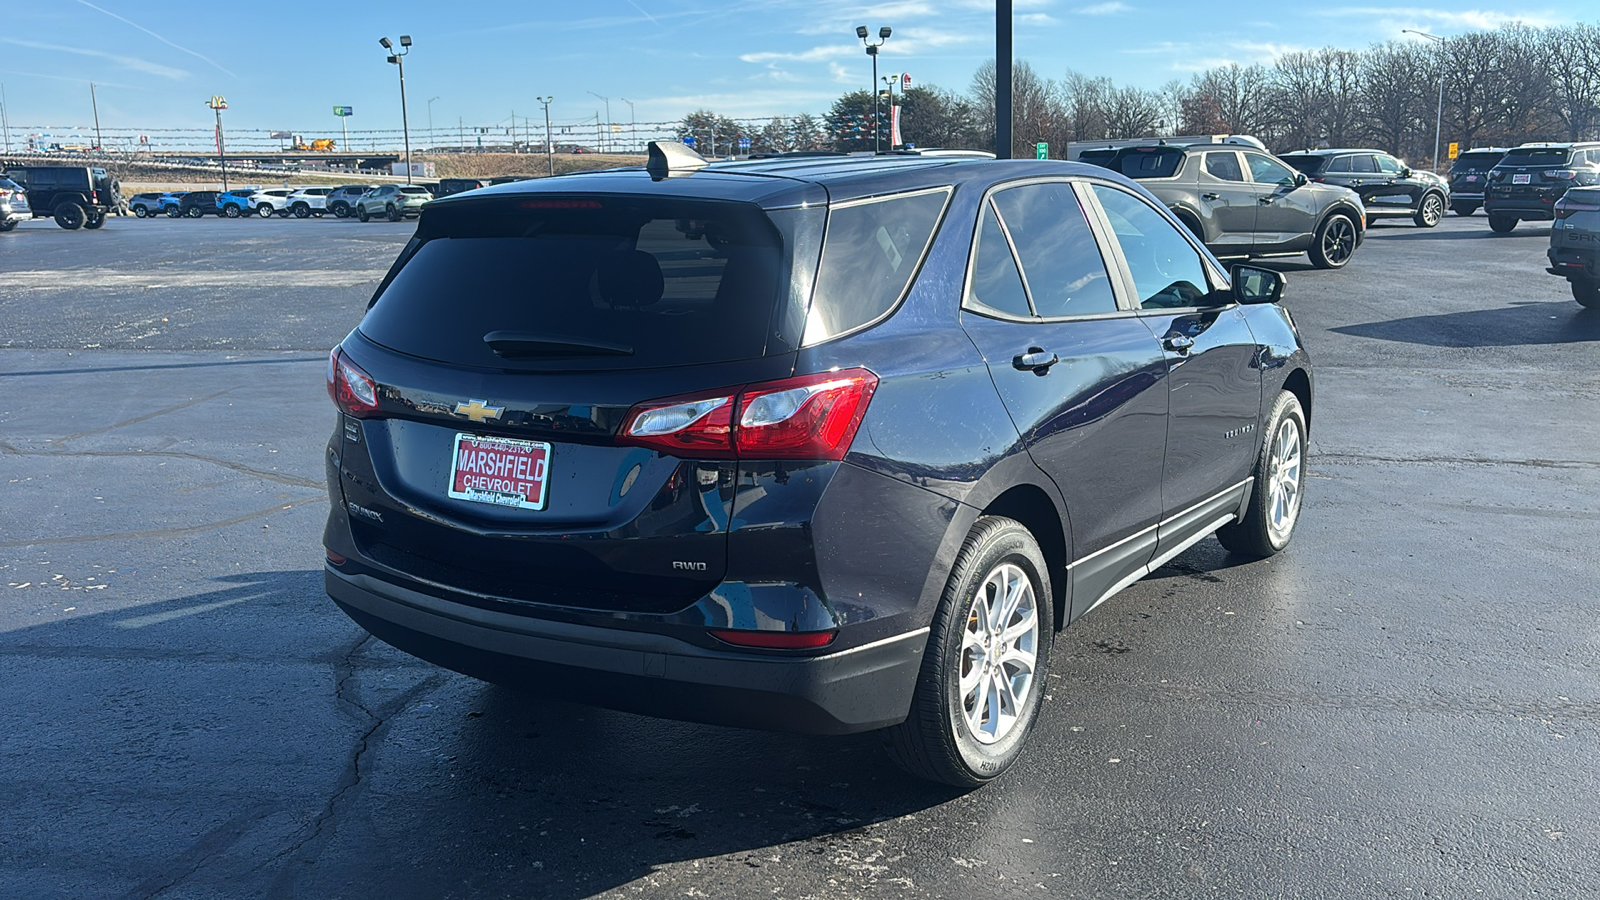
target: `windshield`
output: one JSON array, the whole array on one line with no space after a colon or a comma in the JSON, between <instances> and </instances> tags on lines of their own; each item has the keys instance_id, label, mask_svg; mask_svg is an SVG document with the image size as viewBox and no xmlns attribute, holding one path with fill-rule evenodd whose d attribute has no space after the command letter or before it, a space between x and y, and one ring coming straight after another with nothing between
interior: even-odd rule
<instances>
[{"instance_id":1,"label":"windshield","mask_svg":"<svg viewBox=\"0 0 1600 900\"><path fill-rule=\"evenodd\" d=\"M789 286L792 243L779 228L800 211L767 214L748 204L633 198L561 198L537 196L425 209L409 258L375 301L359 330L377 343L419 357L480 367L559 369L629 369L734 361L794 350L799 335L785 338L779 312L802 301ZM594 354L583 347L625 347L625 352Z\"/></svg>"},{"instance_id":2,"label":"windshield","mask_svg":"<svg viewBox=\"0 0 1600 900\"><path fill-rule=\"evenodd\" d=\"M1475 154L1470 153L1461 155L1452 166L1452 169L1466 169L1470 170L1487 169L1500 162L1504 155L1500 153Z\"/></svg>"},{"instance_id":3,"label":"windshield","mask_svg":"<svg viewBox=\"0 0 1600 900\"><path fill-rule=\"evenodd\" d=\"M1314 174L1319 171L1326 159L1325 157L1304 155L1287 155L1278 157L1285 163L1306 174Z\"/></svg>"},{"instance_id":4,"label":"windshield","mask_svg":"<svg viewBox=\"0 0 1600 900\"><path fill-rule=\"evenodd\" d=\"M1506 166L1528 166L1565 165L1570 152L1568 148L1519 148L1509 151L1500 164Z\"/></svg>"}]
</instances>

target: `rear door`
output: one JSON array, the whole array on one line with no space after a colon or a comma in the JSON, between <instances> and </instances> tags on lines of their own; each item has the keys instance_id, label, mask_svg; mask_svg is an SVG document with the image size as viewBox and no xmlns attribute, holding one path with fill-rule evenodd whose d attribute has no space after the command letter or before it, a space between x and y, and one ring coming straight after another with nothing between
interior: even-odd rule
<instances>
[{"instance_id":1,"label":"rear door","mask_svg":"<svg viewBox=\"0 0 1600 900\"><path fill-rule=\"evenodd\" d=\"M1424 189L1421 179L1414 177L1407 177L1403 174L1406 168L1400 161L1386 154L1370 154L1378 175L1371 201L1366 204L1369 210L1415 212Z\"/></svg>"},{"instance_id":2,"label":"rear door","mask_svg":"<svg viewBox=\"0 0 1600 900\"><path fill-rule=\"evenodd\" d=\"M1204 152L1196 182L1201 203L1210 213L1220 233L1211 243L1222 254L1232 247L1246 252L1253 243L1261 197L1271 189L1249 182L1237 151L1230 149Z\"/></svg>"},{"instance_id":3,"label":"rear door","mask_svg":"<svg viewBox=\"0 0 1600 900\"><path fill-rule=\"evenodd\" d=\"M1072 616L1080 615L1112 588L1140 575L1154 552L1161 506L1160 490L1168 404L1165 360L1156 338L1135 312L1121 303L1073 182L1051 180L998 188L982 203L963 307L962 324L986 360L992 378L1030 454L1066 498L1072 538Z\"/></svg>"}]
</instances>

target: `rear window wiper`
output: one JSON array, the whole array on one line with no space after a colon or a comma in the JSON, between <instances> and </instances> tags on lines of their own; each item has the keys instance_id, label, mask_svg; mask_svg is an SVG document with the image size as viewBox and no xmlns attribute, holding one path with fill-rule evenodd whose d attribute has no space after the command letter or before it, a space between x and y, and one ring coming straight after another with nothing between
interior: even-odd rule
<instances>
[{"instance_id":1,"label":"rear window wiper","mask_svg":"<svg viewBox=\"0 0 1600 900\"><path fill-rule=\"evenodd\" d=\"M487 333L483 339L493 352L505 358L543 357L548 358L610 356L632 356L635 349L626 345L604 341L566 336L504 330Z\"/></svg>"}]
</instances>

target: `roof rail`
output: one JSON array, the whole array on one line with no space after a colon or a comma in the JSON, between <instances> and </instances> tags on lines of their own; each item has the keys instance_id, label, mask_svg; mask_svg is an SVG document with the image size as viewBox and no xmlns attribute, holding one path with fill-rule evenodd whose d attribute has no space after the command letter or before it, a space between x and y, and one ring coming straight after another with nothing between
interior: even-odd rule
<instances>
[{"instance_id":1,"label":"roof rail","mask_svg":"<svg viewBox=\"0 0 1600 900\"><path fill-rule=\"evenodd\" d=\"M706 166L709 162L694 150L681 142L673 141L653 141L648 144L646 168L653 180L661 180L670 177L688 174Z\"/></svg>"}]
</instances>

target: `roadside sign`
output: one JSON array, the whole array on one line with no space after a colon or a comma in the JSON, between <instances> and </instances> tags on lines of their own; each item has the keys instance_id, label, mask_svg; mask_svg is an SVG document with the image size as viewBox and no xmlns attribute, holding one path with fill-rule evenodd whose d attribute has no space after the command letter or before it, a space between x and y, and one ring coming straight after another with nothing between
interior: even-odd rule
<instances>
[{"instance_id":1,"label":"roadside sign","mask_svg":"<svg viewBox=\"0 0 1600 900\"><path fill-rule=\"evenodd\" d=\"M1040 160L1048 159L1048 154L1049 146L1048 142L1037 142L1035 147L1036 154L1035 159Z\"/></svg>"},{"instance_id":2,"label":"roadside sign","mask_svg":"<svg viewBox=\"0 0 1600 900\"><path fill-rule=\"evenodd\" d=\"M903 73L901 77L902 79L902 89L909 88L912 86L912 76L908 73Z\"/></svg>"},{"instance_id":3,"label":"roadside sign","mask_svg":"<svg viewBox=\"0 0 1600 900\"><path fill-rule=\"evenodd\" d=\"M696 139L692 136L686 136L683 140L684 144L692 148L696 146Z\"/></svg>"},{"instance_id":4,"label":"roadside sign","mask_svg":"<svg viewBox=\"0 0 1600 900\"><path fill-rule=\"evenodd\" d=\"M738 145L741 150L749 150L751 147L751 139L747 137L740 137L738 140Z\"/></svg>"},{"instance_id":5,"label":"roadside sign","mask_svg":"<svg viewBox=\"0 0 1600 900\"><path fill-rule=\"evenodd\" d=\"M353 115L353 107L347 106L339 106L337 105L333 107L333 114L342 117L348 117Z\"/></svg>"},{"instance_id":6,"label":"roadside sign","mask_svg":"<svg viewBox=\"0 0 1600 900\"><path fill-rule=\"evenodd\" d=\"M1451 160L1458 158L1459 154L1459 142L1451 142L1448 146L1448 155Z\"/></svg>"}]
</instances>

